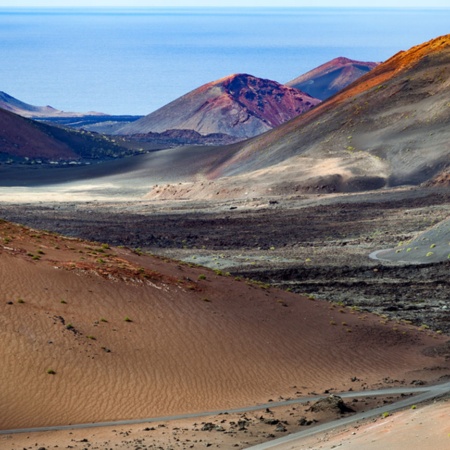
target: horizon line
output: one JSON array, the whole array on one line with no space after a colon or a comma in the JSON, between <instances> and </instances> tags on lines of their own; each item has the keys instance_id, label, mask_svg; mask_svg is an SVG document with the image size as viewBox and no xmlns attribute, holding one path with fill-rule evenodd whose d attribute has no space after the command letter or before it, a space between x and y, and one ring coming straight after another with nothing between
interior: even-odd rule
<instances>
[{"instance_id":1,"label":"horizon line","mask_svg":"<svg viewBox=\"0 0 450 450\"><path fill-rule=\"evenodd\" d=\"M124 6L114 5L110 6L96 5L91 6L87 5L83 6L66 6L62 5L58 6L28 6L0 6L0 10L11 9L49 9L53 10L64 9L114 9L125 10L135 9L139 10L152 9L337 9L418 9L450 9L450 6L376 6L308 6L226 6L213 6L215 5L207 6L196 5L188 6Z\"/></svg>"}]
</instances>

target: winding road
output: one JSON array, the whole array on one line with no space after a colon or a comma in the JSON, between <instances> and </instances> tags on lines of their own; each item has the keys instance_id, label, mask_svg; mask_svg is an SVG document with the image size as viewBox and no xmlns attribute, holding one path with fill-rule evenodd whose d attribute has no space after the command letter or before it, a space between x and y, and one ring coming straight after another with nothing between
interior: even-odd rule
<instances>
[{"instance_id":1,"label":"winding road","mask_svg":"<svg viewBox=\"0 0 450 450\"><path fill-rule=\"evenodd\" d=\"M450 382L442 384L424 387L405 388L391 388L376 390L368 390L357 392L353 391L336 394L343 398L352 398L356 397L407 394L417 394L402 400L345 418L312 427L303 431L287 435L269 442L247 448L253 450L275 449L278 445L292 442L305 437L330 430L336 427L347 425L354 422L380 415L386 412L391 412L405 408L415 404L441 396L450 392ZM193 419L227 413L242 413L269 408L281 407L294 404L301 404L310 401L317 401L327 395L320 395L268 403L232 409L156 417L151 418L114 421L41 427L4 430L0 430L0 435L80 429L85 429L101 427L130 425L157 422L163 422L176 420Z\"/></svg>"}]
</instances>

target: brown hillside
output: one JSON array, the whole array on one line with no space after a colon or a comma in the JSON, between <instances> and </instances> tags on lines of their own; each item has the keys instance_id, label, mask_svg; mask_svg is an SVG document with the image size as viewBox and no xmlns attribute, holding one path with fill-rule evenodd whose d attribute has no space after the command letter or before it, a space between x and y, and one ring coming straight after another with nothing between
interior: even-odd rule
<instances>
[{"instance_id":1,"label":"brown hillside","mask_svg":"<svg viewBox=\"0 0 450 450\"><path fill-rule=\"evenodd\" d=\"M11 162L22 162L35 163L37 159L46 162L51 161L55 162L64 161L77 161L82 159L95 160L112 158L129 154L134 151L125 149L109 138L95 133L61 128L30 120L0 108L0 163L4 161ZM22 180L16 180L20 186Z\"/></svg>"},{"instance_id":2,"label":"brown hillside","mask_svg":"<svg viewBox=\"0 0 450 450\"><path fill-rule=\"evenodd\" d=\"M445 343L446 338L399 323L391 323L382 318L244 281L239 281L205 269L143 255L126 249L71 239L3 222L0 226L0 345L2 392L0 399L0 425L2 429L132 418L216 409L264 402L275 396L333 388L362 388L350 378L357 377L368 386L391 377L408 383L414 379L436 379L450 370L442 354L423 350ZM439 366L439 370L422 370Z\"/></svg>"},{"instance_id":3,"label":"brown hillside","mask_svg":"<svg viewBox=\"0 0 450 450\"><path fill-rule=\"evenodd\" d=\"M20 157L39 157L49 159L77 159L77 155L67 144L55 140L43 131L40 126L29 120L0 109L0 156L3 154Z\"/></svg>"}]
</instances>

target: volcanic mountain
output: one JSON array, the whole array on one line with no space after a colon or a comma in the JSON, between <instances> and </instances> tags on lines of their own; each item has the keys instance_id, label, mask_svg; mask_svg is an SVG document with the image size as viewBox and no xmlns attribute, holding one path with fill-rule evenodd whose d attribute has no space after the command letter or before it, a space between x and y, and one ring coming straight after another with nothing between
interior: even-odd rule
<instances>
[{"instance_id":1,"label":"volcanic mountain","mask_svg":"<svg viewBox=\"0 0 450 450\"><path fill-rule=\"evenodd\" d=\"M273 81L259 78L245 74L236 74L204 85L194 90L143 118L120 129L117 134L129 135L155 132L160 133L170 129L195 130L203 135L218 133L244 138L255 136L271 129L309 110L321 101L313 98L297 89L285 86Z\"/></svg>"},{"instance_id":2,"label":"volcanic mountain","mask_svg":"<svg viewBox=\"0 0 450 450\"><path fill-rule=\"evenodd\" d=\"M103 116L103 113L94 112L80 113L60 111L50 106L34 106L21 101L0 90L0 108L28 118L58 117L73 117L96 116Z\"/></svg>"},{"instance_id":3,"label":"volcanic mountain","mask_svg":"<svg viewBox=\"0 0 450 450\"><path fill-rule=\"evenodd\" d=\"M359 78L377 66L380 63L372 62L364 62L352 60L344 57L338 57L302 75L287 83L286 86L290 86L303 91L316 98L324 100L330 97L340 91Z\"/></svg>"}]
</instances>

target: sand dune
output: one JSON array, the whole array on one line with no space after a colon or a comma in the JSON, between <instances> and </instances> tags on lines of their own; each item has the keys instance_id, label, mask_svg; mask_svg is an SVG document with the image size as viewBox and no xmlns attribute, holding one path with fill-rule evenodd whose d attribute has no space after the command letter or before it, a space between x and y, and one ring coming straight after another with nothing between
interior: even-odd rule
<instances>
[{"instance_id":1,"label":"sand dune","mask_svg":"<svg viewBox=\"0 0 450 450\"><path fill-rule=\"evenodd\" d=\"M350 380L354 375L369 385L380 383L387 377L399 380L436 379L450 369L442 356L425 356L423 349L445 343L446 338L402 324L392 323L382 318L243 281L238 281L211 271L137 254L125 249L116 249L2 223L0 229L2 244L0 255L1 294L0 311L0 345L2 392L0 399L0 427L4 429L132 418L216 409L262 402L276 396L329 388L356 388Z\"/></svg>"}]
</instances>

